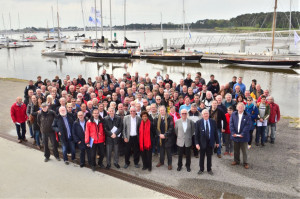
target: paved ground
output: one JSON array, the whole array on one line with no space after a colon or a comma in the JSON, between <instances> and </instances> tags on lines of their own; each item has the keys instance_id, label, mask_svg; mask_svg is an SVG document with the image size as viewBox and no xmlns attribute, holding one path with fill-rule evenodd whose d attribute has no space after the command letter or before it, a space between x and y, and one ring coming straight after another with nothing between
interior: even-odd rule
<instances>
[{"instance_id":1,"label":"paved ground","mask_svg":"<svg viewBox=\"0 0 300 199\"><path fill-rule=\"evenodd\" d=\"M160 183L165 184L174 188L206 198L242 198L246 197L255 198L300 198L299 170L300 166L299 131L295 128L290 126L290 121L286 119L282 119L277 128L278 134L275 145L268 144L263 148L254 146L249 152L249 156L250 169L246 170L241 166L234 167L230 165L232 158L228 157L223 157L220 159L213 155L213 166L214 176L211 176L206 173L201 176L196 175L199 169L198 163L199 159L192 157L192 172L188 173L184 168L181 172L176 172L177 162L177 156L173 156L173 171L168 171L166 166L159 168L154 167L158 161L158 156L153 157L153 172L149 172L134 168L131 166L126 170L122 168L121 171ZM0 91L3 95L0 96L0 102L10 102L0 104L1 111L1 128L3 132L15 135L14 127L8 115L10 106L18 95L22 95L26 83L0 80ZM120 165L124 166L124 157L120 157ZM3 90L3 88L12 88L8 90ZM53 161L53 165L58 164L62 165Z\"/></svg>"},{"instance_id":2,"label":"paved ground","mask_svg":"<svg viewBox=\"0 0 300 199\"><path fill-rule=\"evenodd\" d=\"M108 176L99 172L93 172L87 168L81 168L77 165L71 163L70 165L66 166L63 162L52 159L47 163L43 162L42 153L38 151L19 144L8 141L0 137L0 158L1 160L0 169L1 176L0 181L0 198L98 198L106 198L172 198L157 192Z\"/></svg>"}]
</instances>

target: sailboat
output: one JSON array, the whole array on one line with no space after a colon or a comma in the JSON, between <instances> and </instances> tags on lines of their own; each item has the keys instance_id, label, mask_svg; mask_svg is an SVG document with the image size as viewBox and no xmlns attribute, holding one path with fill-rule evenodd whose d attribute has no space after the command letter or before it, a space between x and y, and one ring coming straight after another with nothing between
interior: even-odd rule
<instances>
[{"instance_id":1,"label":"sailboat","mask_svg":"<svg viewBox=\"0 0 300 199\"><path fill-rule=\"evenodd\" d=\"M191 52L186 52L185 49L185 11L184 0L183 1L183 44L180 50L181 51L173 52L168 52L167 49L161 48L162 52L161 53L157 52L151 53L152 54L145 52L146 53L141 53L141 58L144 58L148 60L149 61L163 62L170 63L174 62L187 63L199 63L201 60L203 55L197 53ZM162 28L162 21L161 23L161 30Z\"/></svg>"},{"instance_id":2,"label":"sailboat","mask_svg":"<svg viewBox=\"0 0 300 199\"><path fill-rule=\"evenodd\" d=\"M57 37L58 43L57 41L57 46L55 45L52 47L45 50L42 50L41 54L44 56L54 56L56 57L61 56L65 56L66 51L61 50L61 38L59 26L59 19L58 4L58 0L57 1L57 21L58 25L57 32L58 36Z\"/></svg>"},{"instance_id":3,"label":"sailboat","mask_svg":"<svg viewBox=\"0 0 300 199\"><path fill-rule=\"evenodd\" d=\"M296 66L299 62L300 64L300 60L279 59L273 59L274 45L275 36L276 22L276 14L277 4L277 0L275 0L274 12L273 17L272 37L272 42L271 57L270 55L269 59L259 59L239 58L230 58L222 59L232 64L244 67L249 67L268 68L289 68L292 66Z\"/></svg>"},{"instance_id":4,"label":"sailboat","mask_svg":"<svg viewBox=\"0 0 300 199\"><path fill-rule=\"evenodd\" d=\"M107 59L107 58L111 59L112 58L116 59L121 58L130 58L131 56L131 52L127 50L123 49L108 49L108 47L107 45L105 49L98 49L99 47L97 35L97 22L95 23L96 39L96 43L92 49L86 49L82 50L83 54L87 57L98 58L103 58ZM112 28L111 15L111 0L110 1L110 34L111 39L110 41L112 46L112 33L111 26ZM95 21L97 17L96 12L97 5L96 7L96 0L94 0L95 8ZM101 23L102 25L102 20ZM102 13L101 14L102 16Z\"/></svg>"}]
</instances>

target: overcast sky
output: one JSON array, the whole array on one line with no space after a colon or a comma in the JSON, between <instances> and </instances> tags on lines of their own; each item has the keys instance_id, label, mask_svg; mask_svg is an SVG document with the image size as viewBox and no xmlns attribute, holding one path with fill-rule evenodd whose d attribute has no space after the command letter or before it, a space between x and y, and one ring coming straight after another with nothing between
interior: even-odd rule
<instances>
[{"instance_id":1,"label":"overcast sky","mask_svg":"<svg viewBox=\"0 0 300 199\"><path fill-rule=\"evenodd\" d=\"M238 15L247 13L266 12L272 12L274 8L274 4L275 0L185 0L186 22L188 23L203 19L229 19ZM57 6L56 5L56 0L0 0L0 14L2 14L4 19L4 25L2 18L0 21L0 30L4 29L4 26L9 29L9 12L11 16L11 25L13 29L19 28L18 13L20 17L20 28L35 26L33 27L46 27L48 20L49 27L53 27L51 7L53 5L55 25L57 24L56 15ZM160 23L161 19L161 14L163 23L171 22L174 23L182 23L182 0L126 0L127 9L127 24L134 23ZM58 0L58 4L60 16L60 27L74 26L83 27L83 21L81 9L81 0ZM112 4L112 25L124 25L124 0L111 0ZM92 25L88 23L88 17L92 16L90 7L94 6L94 0L82 0L86 25ZM103 7L104 25L109 25L109 0L103 0ZM290 11L289 0L278 0L278 11ZM300 7L299 0L292 0L292 11L300 11ZM100 0L97 0L97 6L100 10Z\"/></svg>"}]
</instances>

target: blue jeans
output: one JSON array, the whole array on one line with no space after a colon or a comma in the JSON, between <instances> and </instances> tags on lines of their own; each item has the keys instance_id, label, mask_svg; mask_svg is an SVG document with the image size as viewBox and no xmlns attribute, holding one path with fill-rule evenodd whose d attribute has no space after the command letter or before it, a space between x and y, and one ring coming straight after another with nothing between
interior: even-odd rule
<instances>
[{"instance_id":1,"label":"blue jeans","mask_svg":"<svg viewBox=\"0 0 300 199\"><path fill-rule=\"evenodd\" d=\"M257 129L256 133L256 137L255 142L258 143L259 143L259 139L261 136L261 143L263 144L265 141L265 136L266 126L258 126Z\"/></svg>"},{"instance_id":2,"label":"blue jeans","mask_svg":"<svg viewBox=\"0 0 300 199\"><path fill-rule=\"evenodd\" d=\"M274 124L268 124L268 126L266 128L265 134L266 133L265 137L265 141L266 141L268 136L269 136L269 128L271 128L271 132L270 137L271 137L271 141L275 141L276 131L276 123L272 123Z\"/></svg>"},{"instance_id":3,"label":"blue jeans","mask_svg":"<svg viewBox=\"0 0 300 199\"><path fill-rule=\"evenodd\" d=\"M152 144L152 152L155 153L160 153L160 143L159 138L160 140L159 136L157 136L153 139Z\"/></svg>"},{"instance_id":4,"label":"blue jeans","mask_svg":"<svg viewBox=\"0 0 300 199\"><path fill-rule=\"evenodd\" d=\"M222 143L221 145L222 141L221 143L222 138L222 134L221 129L217 129L219 140L219 146L217 150L217 155L220 155L221 153Z\"/></svg>"},{"instance_id":5,"label":"blue jeans","mask_svg":"<svg viewBox=\"0 0 300 199\"><path fill-rule=\"evenodd\" d=\"M15 124L18 137L18 140L24 140L25 139L26 129L25 122L24 122L20 124L21 125ZM22 129L22 134L21 132Z\"/></svg>"},{"instance_id":6,"label":"blue jeans","mask_svg":"<svg viewBox=\"0 0 300 199\"><path fill-rule=\"evenodd\" d=\"M40 131L39 130L35 130L34 138L36 142L37 146L40 146Z\"/></svg>"},{"instance_id":7,"label":"blue jeans","mask_svg":"<svg viewBox=\"0 0 300 199\"><path fill-rule=\"evenodd\" d=\"M31 137L34 137L34 133L33 126L32 124L28 123L28 125Z\"/></svg>"},{"instance_id":8,"label":"blue jeans","mask_svg":"<svg viewBox=\"0 0 300 199\"><path fill-rule=\"evenodd\" d=\"M68 155L67 157L68 147L71 150L72 158L73 161L75 158L75 143L72 141L69 140L65 143L62 142L62 146L63 158L64 161L68 161Z\"/></svg>"}]
</instances>

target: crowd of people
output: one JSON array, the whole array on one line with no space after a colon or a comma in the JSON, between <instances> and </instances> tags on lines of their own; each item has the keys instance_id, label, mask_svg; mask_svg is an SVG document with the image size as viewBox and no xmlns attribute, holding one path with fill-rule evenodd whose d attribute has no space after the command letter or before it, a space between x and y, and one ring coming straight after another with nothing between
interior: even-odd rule
<instances>
[{"instance_id":1,"label":"crowd of people","mask_svg":"<svg viewBox=\"0 0 300 199\"><path fill-rule=\"evenodd\" d=\"M211 167L212 156L215 152L218 158L222 158L222 155L234 156L232 165L240 164L240 150L243 155L243 165L247 170L249 167L247 155L252 146L254 130L256 130L254 145L263 147L268 142L274 145L276 136L276 124L280 119L280 109L267 89L263 90L254 78L248 90L241 77L233 77L231 81L221 86L212 74L209 81L204 80L199 71L193 79L189 73L186 78L180 80L179 84L171 80L168 74L163 77L159 72L151 79L147 73L143 76L126 73L121 78L117 78L103 70L102 76L96 76L94 82L90 77L86 80L80 75L73 79L68 75L62 80L57 76L52 80L47 79L43 81L39 75L36 82L30 80L24 91L24 100L19 96L11 108L11 118L16 127L19 143L26 141L26 122L34 145L38 148L44 150L45 162L49 162L50 154L48 143L50 138L54 157L60 161L58 149L61 142L64 164L69 164L69 155L73 162L76 158L76 149L80 150L80 167L85 167L86 160L94 171L97 165L101 168L111 169L111 156L113 155L113 165L119 169L119 156L125 156L125 169L131 165L130 159L132 155L135 168L140 168L139 162L141 157L143 170L152 170L152 155L159 155L159 161L155 167L160 167L165 164L165 153L167 157L168 170L172 170L172 155L178 154L177 171L181 171L183 166L182 159L184 154L186 158L185 166L187 171L191 171L191 156L199 158L200 174L204 173L204 161L207 156L207 170L209 174L213 174ZM103 161L106 155L106 167Z\"/></svg>"}]
</instances>

